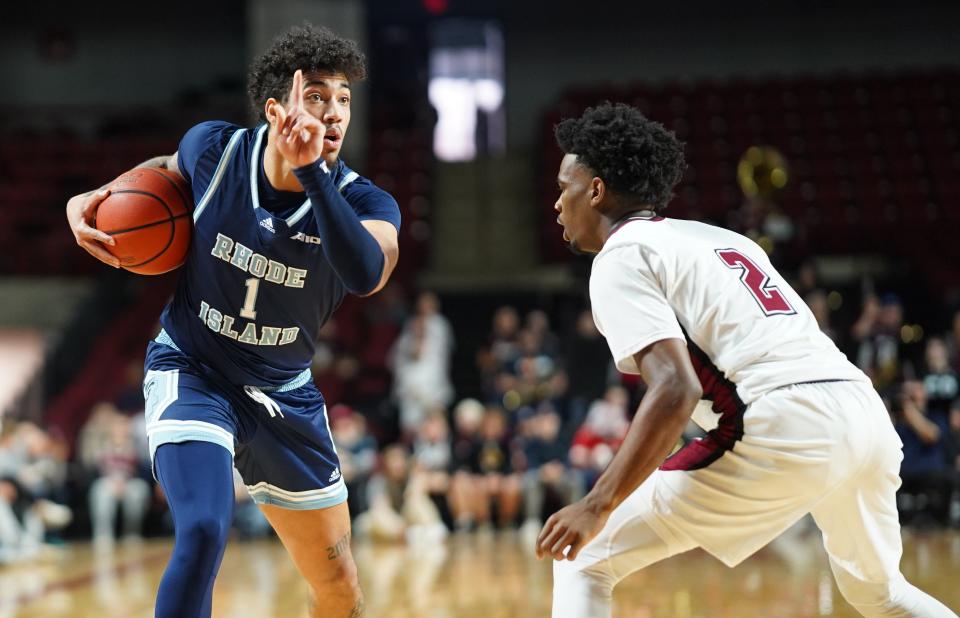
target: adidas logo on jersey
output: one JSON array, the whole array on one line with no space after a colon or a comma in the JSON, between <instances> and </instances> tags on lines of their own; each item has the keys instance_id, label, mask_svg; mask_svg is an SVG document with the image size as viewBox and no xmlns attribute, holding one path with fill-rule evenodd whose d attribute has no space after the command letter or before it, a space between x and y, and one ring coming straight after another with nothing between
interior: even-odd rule
<instances>
[{"instance_id":1,"label":"adidas logo on jersey","mask_svg":"<svg viewBox=\"0 0 960 618\"><path fill-rule=\"evenodd\" d=\"M260 221L260 225L272 233L275 233L275 231L272 218L267 218Z\"/></svg>"},{"instance_id":2,"label":"adidas logo on jersey","mask_svg":"<svg viewBox=\"0 0 960 618\"><path fill-rule=\"evenodd\" d=\"M341 477L341 473L339 469L339 467L336 467L330 476L328 482L333 482L337 480Z\"/></svg>"}]
</instances>

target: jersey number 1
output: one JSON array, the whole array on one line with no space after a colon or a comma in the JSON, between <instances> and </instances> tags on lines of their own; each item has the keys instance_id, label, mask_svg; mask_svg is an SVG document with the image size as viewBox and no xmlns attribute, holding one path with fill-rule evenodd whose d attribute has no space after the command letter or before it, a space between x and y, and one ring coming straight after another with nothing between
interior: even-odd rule
<instances>
[{"instance_id":1,"label":"jersey number 1","mask_svg":"<svg viewBox=\"0 0 960 618\"><path fill-rule=\"evenodd\" d=\"M256 318L256 312L255 307L260 280L257 278L250 278L245 281L245 285L247 289L243 306L239 313L240 316L251 320Z\"/></svg>"},{"instance_id":2,"label":"jersey number 1","mask_svg":"<svg viewBox=\"0 0 960 618\"><path fill-rule=\"evenodd\" d=\"M797 313L779 289L769 283L769 276L755 263L749 258L735 249L719 249L715 252L729 268L741 271L740 280L756 300L766 316L792 314Z\"/></svg>"}]
</instances>

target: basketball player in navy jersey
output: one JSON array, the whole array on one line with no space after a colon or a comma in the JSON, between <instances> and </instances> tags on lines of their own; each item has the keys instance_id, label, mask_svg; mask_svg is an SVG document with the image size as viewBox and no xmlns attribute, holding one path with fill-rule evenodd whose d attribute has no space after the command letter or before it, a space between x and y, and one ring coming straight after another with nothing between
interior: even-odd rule
<instances>
[{"instance_id":1,"label":"basketball player in navy jersey","mask_svg":"<svg viewBox=\"0 0 960 618\"><path fill-rule=\"evenodd\" d=\"M247 129L223 122L204 122L187 131L176 154L144 163L176 171L190 183L195 201L193 242L176 293L161 315L162 331L147 349L145 382L147 429L155 474L167 495L175 525L175 545L157 596L156 617L210 617L213 583L224 551L234 503L232 471L234 464L310 587L310 616L363 616L363 601L351 552L347 494L330 434L324 399L309 377L315 337L347 292L367 296L383 288L398 259L399 210L395 199L343 164L338 155L350 121L351 84L365 76L365 59L355 43L338 37L329 30L306 25L288 30L251 66L249 92L264 124ZM67 217L80 245L97 258L118 266L103 245L113 241L92 227L97 205L109 194L109 189L69 200Z\"/></svg>"}]
</instances>

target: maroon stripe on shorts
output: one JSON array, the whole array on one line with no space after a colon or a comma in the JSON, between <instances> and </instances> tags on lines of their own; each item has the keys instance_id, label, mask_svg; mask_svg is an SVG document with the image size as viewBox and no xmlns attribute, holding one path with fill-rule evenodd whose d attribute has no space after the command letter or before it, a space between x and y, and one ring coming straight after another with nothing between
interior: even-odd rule
<instances>
[{"instance_id":1,"label":"maroon stripe on shorts","mask_svg":"<svg viewBox=\"0 0 960 618\"><path fill-rule=\"evenodd\" d=\"M692 363L702 386L703 398L713 402L713 411L720 415L718 426L701 439L690 442L665 460L660 469L665 471L678 470L693 470L703 468L720 458L725 452L733 448L735 444L743 436L743 417L746 407L737 394L736 385L726 378L723 374L702 350L687 337L688 347Z\"/></svg>"}]
</instances>

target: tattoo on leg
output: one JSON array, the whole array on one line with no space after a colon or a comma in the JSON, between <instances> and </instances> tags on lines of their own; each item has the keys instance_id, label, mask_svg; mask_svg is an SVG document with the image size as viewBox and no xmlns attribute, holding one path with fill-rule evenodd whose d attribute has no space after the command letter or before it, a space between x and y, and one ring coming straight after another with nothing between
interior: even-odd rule
<instances>
[{"instance_id":1,"label":"tattoo on leg","mask_svg":"<svg viewBox=\"0 0 960 618\"><path fill-rule=\"evenodd\" d=\"M331 546L327 547L327 554L328 560L335 560L345 553L349 547L350 537L349 531L348 533L338 540L336 544Z\"/></svg>"}]
</instances>

